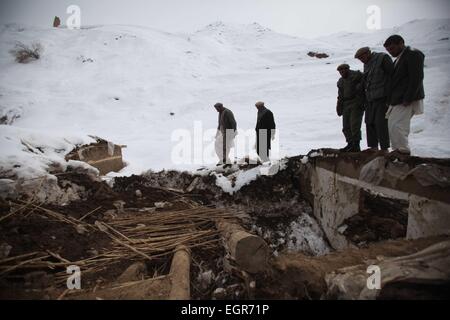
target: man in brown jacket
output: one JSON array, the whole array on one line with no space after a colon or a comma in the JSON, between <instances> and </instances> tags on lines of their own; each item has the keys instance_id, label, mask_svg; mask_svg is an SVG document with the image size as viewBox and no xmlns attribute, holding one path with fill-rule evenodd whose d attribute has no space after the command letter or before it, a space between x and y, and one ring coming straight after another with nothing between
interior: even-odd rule
<instances>
[{"instance_id":1,"label":"man in brown jacket","mask_svg":"<svg viewBox=\"0 0 450 320\"><path fill-rule=\"evenodd\" d=\"M218 118L218 125L215 144L215 149L216 153L219 158L219 163L216 165L231 165L231 161L229 157L230 148L234 146L234 140L236 133L237 125L232 111L224 107L222 103L216 103L214 106L217 112L219 113Z\"/></svg>"}]
</instances>

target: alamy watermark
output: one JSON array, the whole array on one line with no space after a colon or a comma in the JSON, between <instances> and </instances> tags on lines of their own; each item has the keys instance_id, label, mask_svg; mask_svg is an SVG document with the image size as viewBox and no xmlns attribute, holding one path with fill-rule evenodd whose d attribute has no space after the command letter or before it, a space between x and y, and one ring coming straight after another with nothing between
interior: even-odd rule
<instances>
[{"instance_id":1,"label":"alamy watermark","mask_svg":"<svg viewBox=\"0 0 450 320\"><path fill-rule=\"evenodd\" d=\"M67 267L66 272L69 275L66 282L67 288L71 290L80 290L81 288L81 270L79 266L75 265L71 265Z\"/></svg>"},{"instance_id":2,"label":"alamy watermark","mask_svg":"<svg viewBox=\"0 0 450 320\"><path fill-rule=\"evenodd\" d=\"M193 130L185 129L177 129L172 131L171 138L172 143L171 160L172 164L179 165L201 165L210 164L214 162L221 161L225 164L232 164L239 158L244 162L257 165L258 161L265 162L279 159L279 147L280 135L278 130L271 130L263 129L256 131L252 129L245 130L241 129L237 130L228 129L223 132L216 129L204 129L203 125L201 121L194 121Z\"/></svg>"},{"instance_id":3,"label":"alamy watermark","mask_svg":"<svg viewBox=\"0 0 450 320\"><path fill-rule=\"evenodd\" d=\"M367 278L366 284L368 289L373 290L377 290L381 289L381 270L379 266L377 265L369 265L366 272L371 275Z\"/></svg>"},{"instance_id":4,"label":"alamy watermark","mask_svg":"<svg viewBox=\"0 0 450 320\"><path fill-rule=\"evenodd\" d=\"M366 12L369 15L366 21L366 25L369 30L380 30L381 28L381 9L379 6L375 5L371 5L367 7Z\"/></svg>"},{"instance_id":5,"label":"alamy watermark","mask_svg":"<svg viewBox=\"0 0 450 320\"><path fill-rule=\"evenodd\" d=\"M67 7L66 12L69 16L66 21L66 24L67 28L71 30L76 29L80 29L81 27L81 8L77 5L71 5Z\"/></svg>"}]
</instances>

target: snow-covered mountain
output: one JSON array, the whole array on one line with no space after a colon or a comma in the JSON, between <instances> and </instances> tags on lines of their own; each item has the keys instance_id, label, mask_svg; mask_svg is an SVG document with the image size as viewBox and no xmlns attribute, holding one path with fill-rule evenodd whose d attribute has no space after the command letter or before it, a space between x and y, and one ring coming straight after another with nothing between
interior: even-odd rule
<instances>
[{"instance_id":1,"label":"snow-covered mountain","mask_svg":"<svg viewBox=\"0 0 450 320\"><path fill-rule=\"evenodd\" d=\"M352 57L358 47L367 45L381 51L384 38L393 33L402 34L409 45L419 48L426 54L425 84L426 96L424 115L413 119L411 142L414 155L450 157L449 63L450 59L449 20L418 20L393 29L382 30L367 34L341 33L312 40L280 34L254 23L249 25L232 25L216 22L192 34L173 34L144 27L116 25L88 27L76 30L7 25L0 27L0 116L8 125L0 125L0 176L7 176L11 169L20 176L41 175L48 164L62 158L76 144L89 141L88 135L95 135L126 146L123 157L129 164L120 174L139 173L145 169L180 168L196 168L200 163L174 163L171 157L174 144L171 137L174 130L184 129L193 132L195 121L201 121L202 128L214 130L217 124L217 114L212 105L219 100L233 110L241 132L254 128L256 117L255 101L263 100L274 113L279 131L280 155L297 155L318 147L341 147L344 143L341 128L341 119L335 115L337 65L346 62L356 69L362 69L362 65ZM9 52L17 41L27 44L40 42L44 49L41 59L25 64L16 63ZM318 59L307 56L308 50L328 53L330 58ZM23 142L44 152L31 153ZM238 140L244 138L245 134L238 134ZM246 155L238 152L239 157Z\"/></svg>"}]
</instances>

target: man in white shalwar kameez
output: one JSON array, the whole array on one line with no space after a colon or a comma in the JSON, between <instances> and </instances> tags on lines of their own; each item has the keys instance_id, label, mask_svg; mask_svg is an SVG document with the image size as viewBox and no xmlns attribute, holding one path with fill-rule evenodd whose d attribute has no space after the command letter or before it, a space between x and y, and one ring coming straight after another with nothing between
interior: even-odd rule
<instances>
[{"instance_id":1,"label":"man in white shalwar kameez","mask_svg":"<svg viewBox=\"0 0 450 320\"><path fill-rule=\"evenodd\" d=\"M403 38L398 35L392 35L385 41L384 46L389 53L395 58L394 66L389 97L389 107L386 116L388 123L389 134L392 148L394 152L398 152L402 154L411 154L408 140L410 129L411 118L415 115L423 114L424 110L424 103L423 105L424 93L423 81L424 75L424 55L421 51L405 46Z\"/></svg>"}]
</instances>

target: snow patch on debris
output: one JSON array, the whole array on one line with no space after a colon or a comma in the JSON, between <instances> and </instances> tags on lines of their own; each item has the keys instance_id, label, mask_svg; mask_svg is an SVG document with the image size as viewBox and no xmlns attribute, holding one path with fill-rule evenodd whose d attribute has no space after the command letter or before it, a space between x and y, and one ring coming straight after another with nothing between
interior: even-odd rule
<instances>
[{"instance_id":1,"label":"snow patch on debris","mask_svg":"<svg viewBox=\"0 0 450 320\"><path fill-rule=\"evenodd\" d=\"M280 252L301 252L309 255L318 256L326 254L332 251L326 240L326 238L315 219L310 216L309 207L305 207L296 217L289 222L287 217L265 221L257 219L253 222L251 230L265 240L273 251L273 253L276 257Z\"/></svg>"},{"instance_id":2,"label":"snow patch on debris","mask_svg":"<svg viewBox=\"0 0 450 320\"><path fill-rule=\"evenodd\" d=\"M287 246L289 251L304 251L306 250L311 252L315 255L323 255L328 253L331 251L329 246L325 240L325 238L316 221L306 214L302 214L298 219L292 222L290 226L291 232Z\"/></svg>"},{"instance_id":3,"label":"snow patch on debris","mask_svg":"<svg viewBox=\"0 0 450 320\"><path fill-rule=\"evenodd\" d=\"M275 161L268 162L254 168L247 170L239 170L227 176L226 176L221 173L214 172L212 173L216 178L216 185L221 188L225 192L231 195L239 190L244 186L255 180L262 175L273 175L280 171L285 169L287 164L287 159L283 159Z\"/></svg>"},{"instance_id":4,"label":"snow patch on debris","mask_svg":"<svg viewBox=\"0 0 450 320\"><path fill-rule=\"evenodd\" d=\"M93 142L87 136L85 140L78 137L74 138L50 135L38 131L11 126L4 125L0 127L0 147L1 151L0 168L0 176L5 178L24 179L32 179L37 177L49 175L49 171L55 170L64 171L68 165L75 167L81 166L85 168L94 169L90 166L78 161L74 161L66 162L64 156L78 145Z\"/></svg>"},{"instance_id":5,"label":"snow patch on debris","mask_svg":"<svg viewBox=\"0 0 450 320\"><path fill-rule=\"evenodd\" d=\"M96 180L99 175L99 171L85 162L72 160L66 161L64 156L78 145L94 142L88 136L84 140L77 137L64 137L45 134L38 131L0 124L0 148L1 152L0 165L0 197L13 199L17 198L32 199L37 199L42 202L59 204L63 204L83 198L85 188L65 180L64 174L85 174L92 180Z\"/></svg>"}]
</instances>

